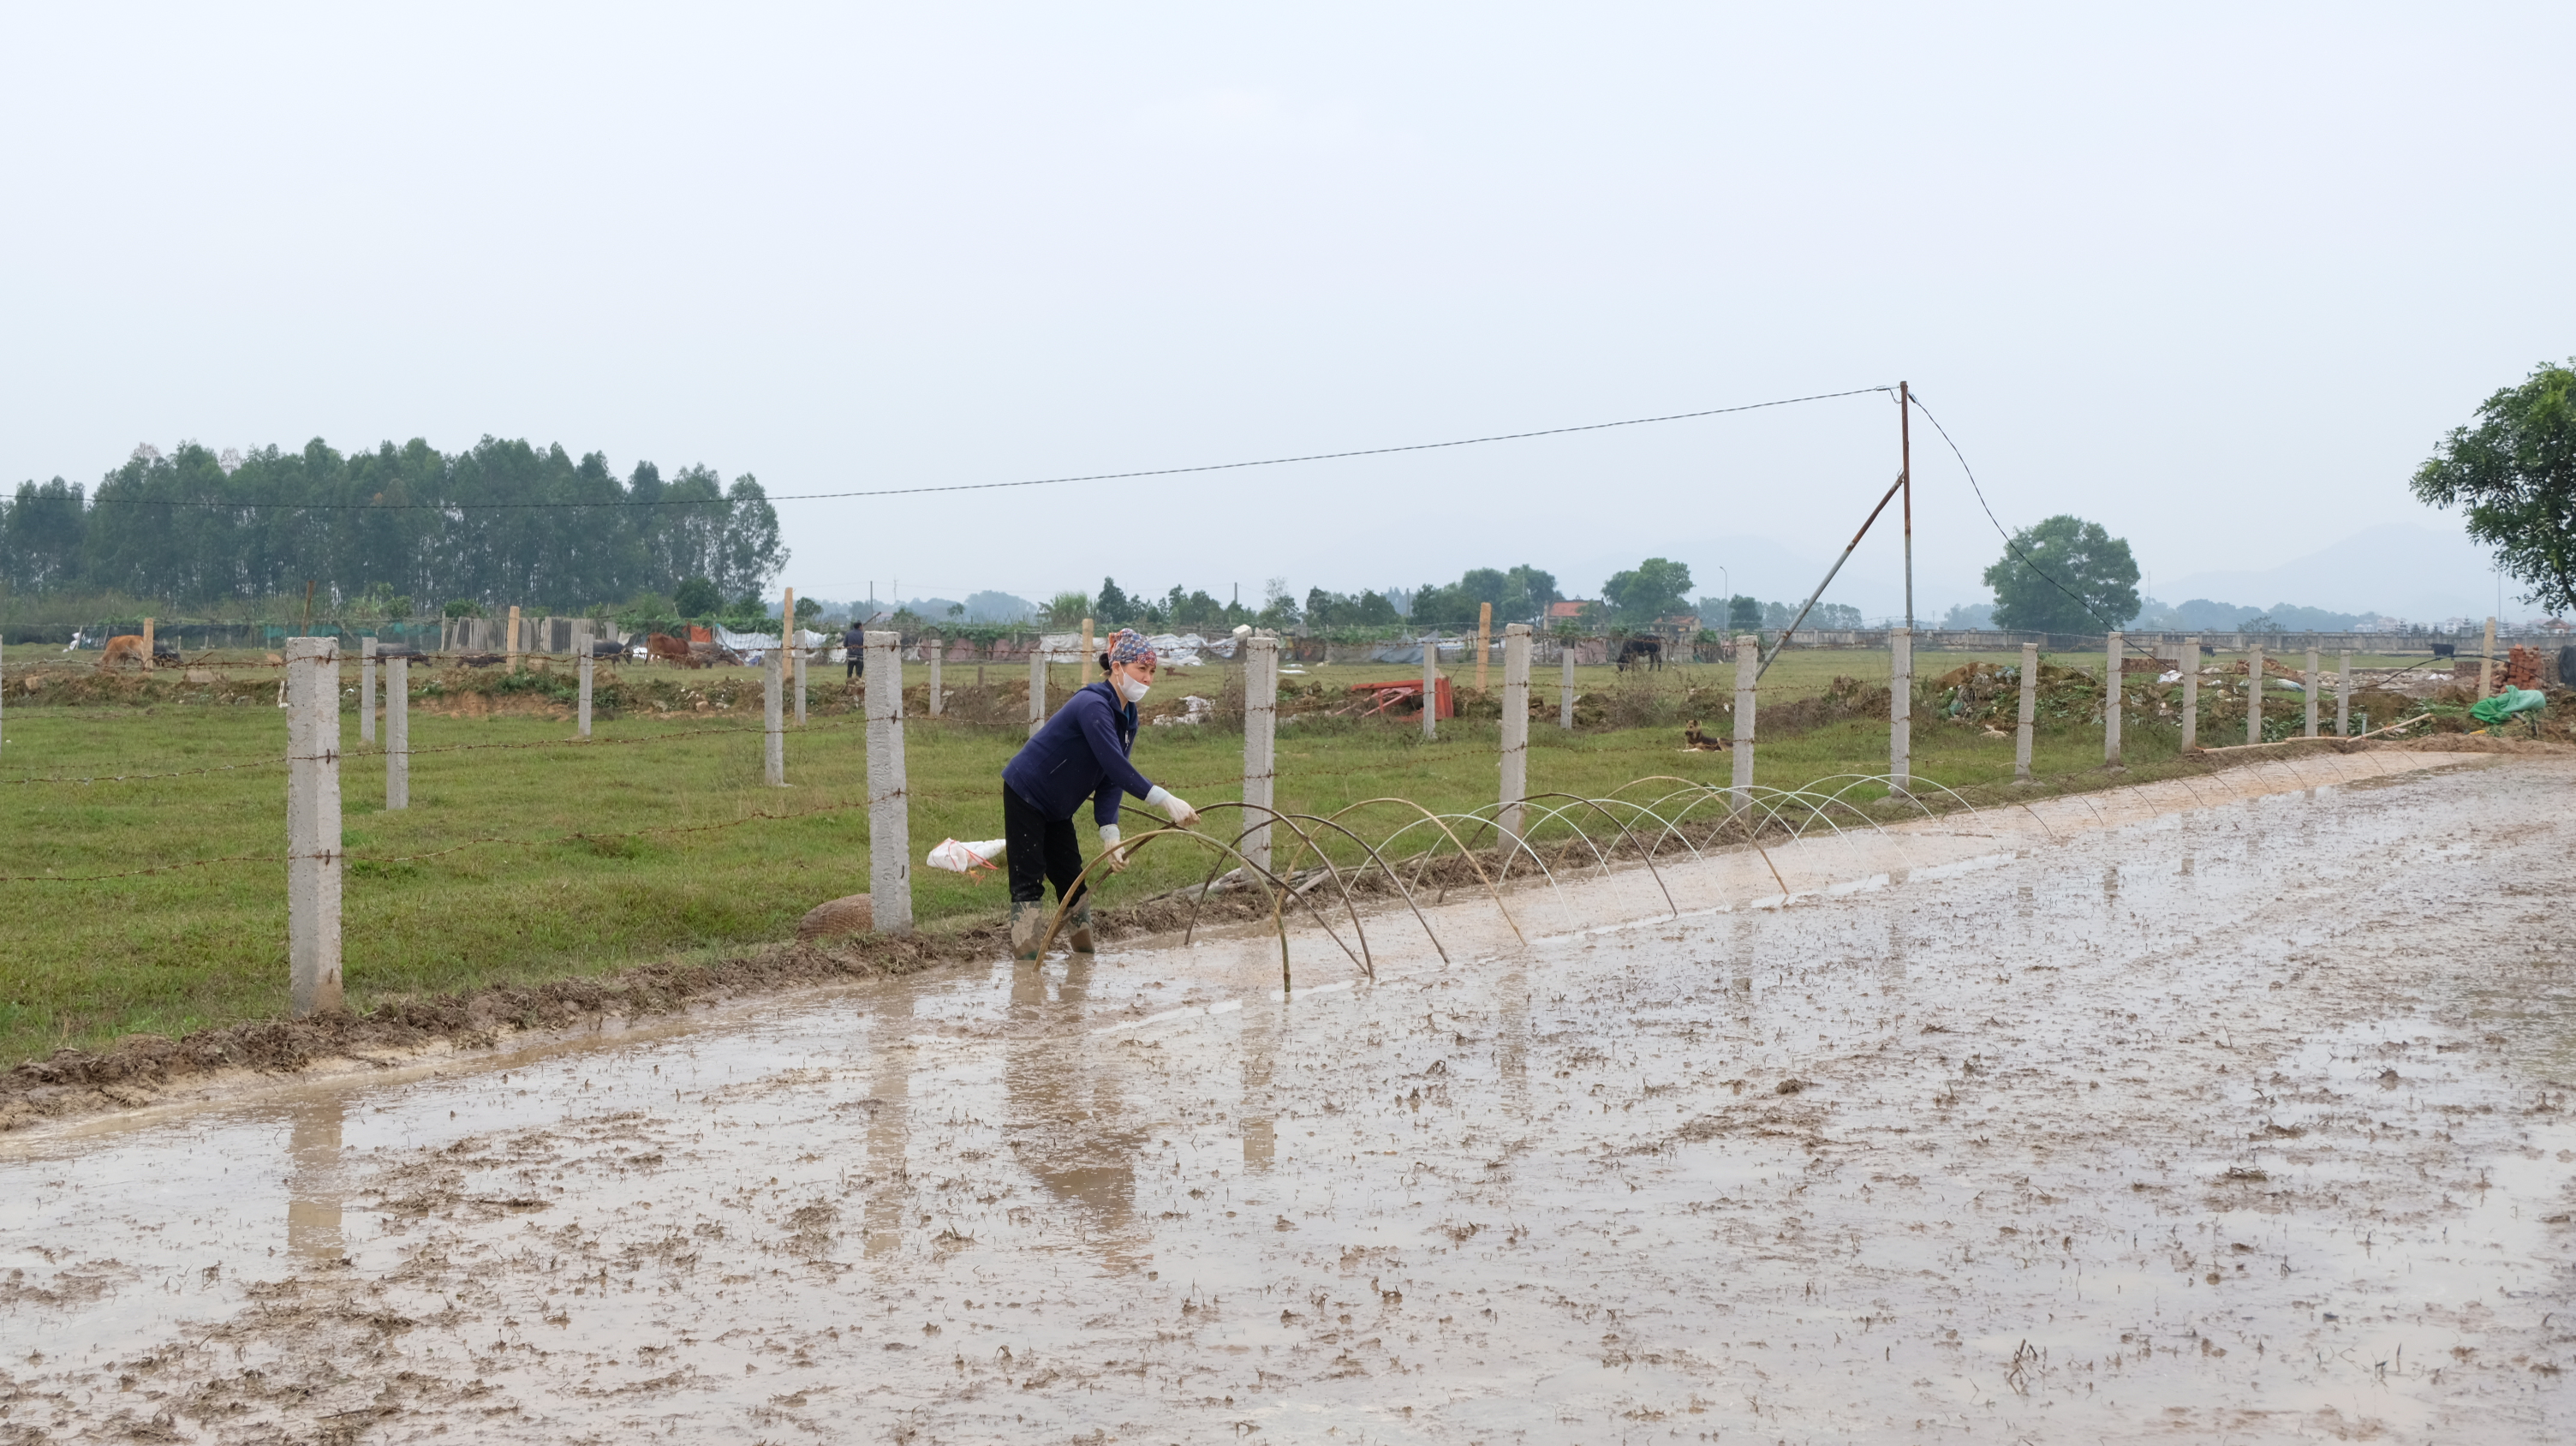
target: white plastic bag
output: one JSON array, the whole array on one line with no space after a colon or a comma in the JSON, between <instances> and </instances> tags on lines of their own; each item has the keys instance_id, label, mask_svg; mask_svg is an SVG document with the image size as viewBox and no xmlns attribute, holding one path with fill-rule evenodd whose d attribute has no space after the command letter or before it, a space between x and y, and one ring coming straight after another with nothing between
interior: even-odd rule
<instances>
[{"instance_id":1,"label":"white plastic bag","mask_svg":"<svg viewBox=\"0 0 2576 1446\"><path fill-rule=\"evenodd\" d=\"M967 844L950 837L928 852L925 861L929 866L952 872L972 874L977 868L996 868L1005 856L1006 840L1002 839Z\"/></svg>"}]
</instances>

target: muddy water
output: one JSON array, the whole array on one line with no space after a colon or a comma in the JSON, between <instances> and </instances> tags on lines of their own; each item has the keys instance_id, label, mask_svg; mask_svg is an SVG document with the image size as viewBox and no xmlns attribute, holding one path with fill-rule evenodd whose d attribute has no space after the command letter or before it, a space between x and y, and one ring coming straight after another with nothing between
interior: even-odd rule
<instances>
[{"instance_id":1,"label":"muddy water","mask_svg":"<svg viewBox=\"0 0 2576 1446\"><path fill-rule=\"evenodd\" d=\"M1446 960L1408 913L1365 917L1374 985L1311 923L1290 940L1298 990L1282 997L1276 941L1239 937L813 995L485 1062L300 1085L15 1140L0 1157L0 1439L724 1439L1581 1441L1845 1439L1928 1432L1965 1440L2564 1439L2576 1332L2576 1020L2569 993L2570 766L2536 759L2383 778L2405 755L2352 755L1669 866L1659 874L1561 869L1555 882L1429 909Z\"/></svg>"}]
</instances>

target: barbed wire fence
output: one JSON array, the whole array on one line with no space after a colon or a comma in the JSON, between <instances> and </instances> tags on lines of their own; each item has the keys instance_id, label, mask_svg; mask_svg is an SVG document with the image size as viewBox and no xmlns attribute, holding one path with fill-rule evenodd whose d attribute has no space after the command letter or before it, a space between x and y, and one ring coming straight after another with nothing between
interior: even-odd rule
<instances>
[{"instance_id":1,"label":"barbed wire fence","mask_svg":"<svg viewBox=\"0 0 2576 1446\"><path fill-rule=\"evenodd\" d=\"M972 690L946 687L952 641L870 631L858 711L806 721L802 648L771 646L762 659L763 719L605 738L591 736L598 665L655 667L586 646L575 660L576 730L569 738L409 745L410 663L443 664L455 676L474 659L360 645L354 661L331 635L286 640L279 694L288 740L281 754L164 770L33 774L4 780L16 789L142 784L284 768L288 835L284 852L229 853L118 870L0 874L0 885L86 884L237 865L284 866L290 996L298 1015L344 1007L342 925L351 867L415 865L480 849L526 850L690 837L825 816L865 814L875 930L899 934L914 928L911 826L915 799L905 765L906 660L925 667L922 715L948 723L1012 728L1008 701L981 674L1015 648L959 649L979 672ZM1886 649L1891 767L1787 788L1757 782L1760 637L1744 636L1716 649L1707 662L1735 664L1727 733L1706 746L1733 754L1726 784L1656 774L1597 797L1531 788L1530 726L1547 715L1534 685L1542 658L1558 668L1556 726L1578 727L1575 667L1620 661L1591 639L1551 637L1514 623L1499 638L1419 639L1406 677L1353 685L1343 716L1389 719L1435 738L1467 672L1499 672L1499 688L1469 694L1498 704L1492 801L1468 810L1437 811L1405 796L1358 799L1329 814L1280 808L1277 736L1281 671L1297 671L1298 640L1261 635L1245 640L1227 675L1243 711L1242 769L1227 776L1176 780L1174 789L1236 791L1203 813L1232 816L1226 826L1148 830L1128 846L1185 838L1210 855L1206 877L1173 895L1188 902L1192 928L1208 901L1236 891L1261 894L1281 943L1282 989L1292 987L1285 921L1294 909L1363 973L1374 974L1360 903L1394 898L1447 954L1423 910L1459 885L1488 894L1507 922L1516 883L1559 889L1567 876L1636 865L1672 903L1659 869L1674 859L1740 844L1781 877L1766 848L1887 826L1889 806L1923 816L1971 807L1960 793L1909 768L1905 736L1926 703L1903 677L1902 637ZM415 759L483 753L681 747L708 740L759 740L770 785L784 784L785 686L794 678L799 736L864 735L868 774L861 796L749 811L731 819L520 835L478 834L429 849L376 853L346 849L341 825L343 772L354 755L340 744L344 708L354 691L362 743L379 736L388 812L405 808ZM2352 653L2342 654L2333 735L2321 730L2322 658L2310 649L2303 670L2284 669L2253 651L2243 673L2248 742L2216 750L2265 746L2265 689L2288 671L2304 696L2298 739L2351 734ZM2131 689L2125 639L2106 639L2099 718L2107 764L2120 764ZM1053 674L1082 651L1028 643L1028 726L1032 732L1070 695ZM2192 747L2198 686L2239 691L2224 673L2205 680L2196 638L2146 663L2183 680L2182 744ZM2035 703L2045 670L2032 643L2008 677L2018 694L2018 776L2029 782ZM1380 763L1342 769L1299 767L1286 776L1297 785L1387 773ZM717 679L729 707L739 678ZM662 662L698 674L695 658Z\"/></svg>"}]
</instances>

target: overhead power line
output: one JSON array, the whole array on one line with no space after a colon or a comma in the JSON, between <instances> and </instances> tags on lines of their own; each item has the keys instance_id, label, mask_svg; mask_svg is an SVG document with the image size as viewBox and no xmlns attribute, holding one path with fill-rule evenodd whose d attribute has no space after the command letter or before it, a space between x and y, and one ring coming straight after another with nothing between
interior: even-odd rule
<instances>
[{"instance_id":1,"label":"overhead power line","mask_svg":"<svg viewBox=\"0 0 2576 1446\"><path fill-rule=\"evenodd\" d=\"M1918 391L1910 396L1914 406L1923 412L1959 462L1983 510L2002 538L2009 552L2026 567L2056 588L2104 626L2106 632L2119 630L2120 624L2104 618L2090 602L2060 582L2030 559L2010 532L2003 528L1984 496L1971 468L1956 444L1922 400Z\"/></svg>"},{"instance_id":2,"label":"overhead power line","mask_svg":"<svg viewBox=\"0 0 2576 1446\"><path fill-rule=\"evenodd\" d=\"M1446 449L1696 419L1895 390L1885 385L1678 413L1440 441L1207 464L994 482L774 495L763 499L774 503L983 491L1176 476ZM406 510L469 511L730 505L731 499L722 497L638 500L493 502L489 503L277 501L98 497L92 505L195 507L214 509L279 507L315 510Z\"/></svg>"}]
</instances>

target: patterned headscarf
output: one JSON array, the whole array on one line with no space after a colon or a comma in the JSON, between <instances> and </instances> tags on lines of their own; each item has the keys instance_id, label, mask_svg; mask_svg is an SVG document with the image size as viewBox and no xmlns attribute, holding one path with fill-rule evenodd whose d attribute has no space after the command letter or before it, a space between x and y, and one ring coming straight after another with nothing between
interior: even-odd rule
<instances>
[{"instance_id":1,"label":"patterned headscarf","mask_svg":"<svg viewBox=\"0 0 2576 1446\"><path fill-rule=\"evenodd\" d=\"M1155 659L1155 651L1146 639L1130 628L1122 628L1108 639L1106 649L1111 666L1115 667L1141 659Z\"/></svg>"}]
</instances>

